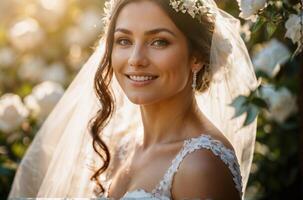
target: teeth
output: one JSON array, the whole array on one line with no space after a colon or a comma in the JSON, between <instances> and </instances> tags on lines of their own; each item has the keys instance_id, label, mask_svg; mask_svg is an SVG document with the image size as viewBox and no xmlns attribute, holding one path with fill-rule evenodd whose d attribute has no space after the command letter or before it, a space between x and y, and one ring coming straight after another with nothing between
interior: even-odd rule
<instances>
[{"instance_id":1,"label":"teeth","mask_svg":"<svg viewBox=\"0 0 303 200\"><path fill-rule=\"evenodd\" d=\"M129 78L135 81L145 81L154 79L154 77L152 76L129 76Z\"/></svg>"}]
</instances>

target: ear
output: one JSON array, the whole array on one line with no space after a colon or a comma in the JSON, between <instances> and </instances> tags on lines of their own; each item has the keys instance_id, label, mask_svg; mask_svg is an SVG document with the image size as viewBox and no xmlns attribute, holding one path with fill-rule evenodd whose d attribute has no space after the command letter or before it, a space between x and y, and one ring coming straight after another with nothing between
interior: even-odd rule
<instances>
[{"instance_id":1,"label":"ear","mask_svg":"<svg viewBox=\"0 0 303 200\"><path fill-rule=\"evenodd\" d=\"M201 58L197 58L196 56L192 56L191 63L191 70L192 72L196 71L200 71L203 67L204 66L204 62L202 62Z\"/></svg>"}]
</instances>

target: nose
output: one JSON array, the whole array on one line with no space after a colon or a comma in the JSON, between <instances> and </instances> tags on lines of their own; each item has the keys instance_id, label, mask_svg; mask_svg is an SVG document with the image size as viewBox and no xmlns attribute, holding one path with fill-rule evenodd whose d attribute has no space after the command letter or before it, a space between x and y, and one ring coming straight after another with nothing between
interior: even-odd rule
<instances>
[{"instance_id":1,"label":"nose","mask_svg":"<svg viewBox=\"0 0 303 200\"><path fill-rule=\"evenodd\" d=\"M139 45L134 45L133 49L128 60L128 64L133 67L143 67L148 65L148 61L146 53L143 45L141 45L137 44Z\"/></svg>"}]
</instances>

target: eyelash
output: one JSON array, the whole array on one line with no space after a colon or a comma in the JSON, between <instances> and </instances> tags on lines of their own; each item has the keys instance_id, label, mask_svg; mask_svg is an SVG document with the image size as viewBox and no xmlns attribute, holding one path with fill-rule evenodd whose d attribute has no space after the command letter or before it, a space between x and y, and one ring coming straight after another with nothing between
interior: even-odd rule
<instances>
[{"instance_id":1,"label":"eyelash","mask_svg":"<svg viewBox=\"0 0 303 200\"><path fill-rule=\"evenodd\" d=\"M124 46L131 45L131 41L129 39L125 38L119 38L114 42L118 45ZM162 45L156 45L157 48L162 48L167 46L171 43L167 40L165 39L156 39L152 41L151 44L156 43L154 42L159 42L163 43L163 42L166 44ZM124 41L127 41L128 44L121 44L123 43L120 43Z\"/></svg>"},{"instance_id":2,"label":"eyelash","mask_svg":"<svg viewBox=\"0 0 303 200\"><path fill-rule=\"evenodd\" d=\"M122 46L127 46L125 44L121 44L121 41L128 41L129 44L130 42L128 39L124 38L118 38L115 43Z\"/></svg>"},{"instance_id":3,"label":"eyelash","mask_svg":"<svg viewBox=\"0 0 303 200\"><path fill-rule=\"evenodd\" d=\"M169 45L170 44L169 41L168 41L164 39L157 39L152 42L153 43L157 42L166 43L164 45L160 45L161 47L165 46L165 47Z\"/></svg>"}]
</instances>

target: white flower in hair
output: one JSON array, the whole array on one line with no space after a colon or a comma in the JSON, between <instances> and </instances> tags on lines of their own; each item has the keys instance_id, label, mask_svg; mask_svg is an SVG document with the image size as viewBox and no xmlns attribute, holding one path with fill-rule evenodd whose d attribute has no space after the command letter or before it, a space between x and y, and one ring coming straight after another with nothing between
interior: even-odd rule
<instances>
[{"instance_id":1,"label":"white flower in hair","mask_svg":"<svg viewBox=\"0 0 303 200\"><path fill-rule=\"evenodd\" d=\"M209 16L210 15L214 14L210 6L206 6L204 2L201 0L171 0L170 3L170 4L175 11L177 12L188 13L192 18L197 19L200 21L202 16L205 15Z\"/></svg>"},{"instance_id":2,"label":"white flower in hair","mask_svg":"<svg viewBox=\"0 0 303 200\"><path fill-rule=\"evenodd\" d=\"M188 12L193 18L194 18L196 14L197 10L196 5L196 1L188 0L184 0L183 5L184 8L186 8L181 11L184 13Z\"/></svg>"},{"instance_id":3,"label":"white flower in hair","mask_svg":"<svg viewBox=\"0 0 303 200\"><path fill-rule=\"evenodd\" d=\"M210 6L206 6L203 0L170 0L170 4L173 9L177 12L188 13L191 17L200 21L202 16L205 15L210 16L215 14ZM104 7L104 14L103 21L106 26L109 22L114 8L118 0L109 0L105 2Z\"/></svg>"},{"instance_id":4,"label":"white flower in hair","mask_svg":"<svg viewBox=\"0 0 303 200\"><path fill-rule=\"evenodd\" d=\"M179 9L180 1L171 1L170 4L174 10L178 10Z\"/></svg>"}]
</instances>

